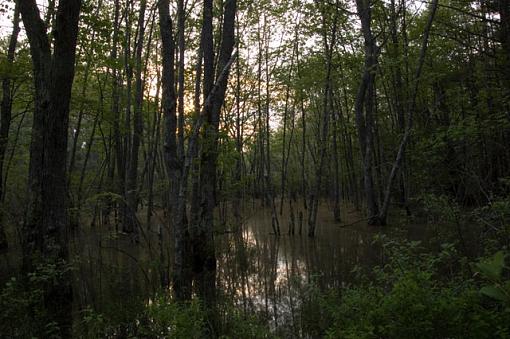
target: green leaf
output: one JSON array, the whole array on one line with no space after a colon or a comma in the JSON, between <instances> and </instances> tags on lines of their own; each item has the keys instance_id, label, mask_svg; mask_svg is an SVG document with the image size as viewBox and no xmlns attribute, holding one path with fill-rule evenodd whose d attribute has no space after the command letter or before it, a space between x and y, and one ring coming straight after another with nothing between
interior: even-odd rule
<instances>
[{"instance_id":1,"label":"green leaf","mask_svg":"<svg viewBox=\"0 0 510 339\"><path fill-rule=\"evenodd\" d=\"M500 279L502 271L504 267L504 262L505 256L502 251L498 251L492 258L488 259L477 264L476 266L480 273L486 277L494 281L498 281Z\"/></svg>"},{"instance_id":2,"label":"green leaf","mask_svg":"<svg viewBox=\"0 0 510 339\"><path fill-rule=\"evenodd\" d=\"M480 293L484 294L484 295L496 300L501 301L506 301L508 298L500 289L494 286L486 286L482 288L481 287Z\"/></svg>"}]
</instances>

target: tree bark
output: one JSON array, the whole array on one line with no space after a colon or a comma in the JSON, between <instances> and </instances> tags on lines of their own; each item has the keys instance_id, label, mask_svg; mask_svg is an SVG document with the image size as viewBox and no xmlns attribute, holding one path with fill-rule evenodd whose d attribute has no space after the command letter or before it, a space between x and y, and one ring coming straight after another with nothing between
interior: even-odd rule
<instances>
[{"instance_id":1,"label":"tree bark","mask_svg":"<svg viewBox=\"0 0 510 339\"><path fill-rule=\"evenodd\" d=\"M368 217L368 224L379 224L378 216L379 212L374 184L372 164L373 144L373 108L374 88L377 63L377 58L378 50L375 39L372 33L371 24L371 7L370 0L356 0L357 12L361 22L361 27L364 39L365 59L364 64L364 71L359 89L356 97L355 106L356 123L358 131L358 135L363 168L363 178Z\"/></svg>"},{"instance_id":2,"label":"tree bark","mask_svg":"<svg viewBox=\"0 0 510 339\"><path fill-rule=\"evenodd\" d=\"M144 21L145 23L146 0L141 0L140 5L137 31L138 35L136 43L135 60L135 100L133 120L133 134L132 136L130 161L128 167L126 191L126 197L128 209L126 222L127 231L136 235L138 231L137 225L138 225L136 214L138 207L138 189L137 185L138 179L138 164L140 143L143 136L143 119L142 115L143 105L144 83L142 77L142 56L145 32Z\"/></svg>"},{"instance_id":3,"label":"tree bark","mask_svg":"<svg viewBox=\"0 0 510 339\"><path fill-rule=\"evenodd\" d=\"M324 83L324 89L323 108L321 125L321 131L319 134L318 142L319 152L319 163L317 164L316 175L316 183L312 190L310 198L310 207L308 221L308 236L314 238L317 221L318 208L322 184L322 179L324 166L328 145L329 128L331 111L332 89L331 81L332 63L333 52L336 41L338 13L335 13L331 36L331 41L328 42L328 35L325 14L323 13L323 33L325 52L326 69Z\"/></svg>"},{"instance_id":4,"label":"tree bark","mask_svg":"<svg viewBox=\"0 0 510 339\"><path fill-rule=\"evenodd\" d=\"M67 266L69 260L68 245L68 233L69 219L68 212L66 168L69 109L71 91L75 70L75 62L79 15L81 7L81 0L60 1L58 6L53 34L54 38L54 50L52 54L46 26L41 17L35 0L19 1L20 11L30 46L35 84L34 118L30 151L27 210L23 227L23 268L26 273L32 272L38 264L45 263L55 264L63 271L44 292L44 301L48 312L59 326L61 337L70 337L72 325L72 290L70 272Z\"/></svg>"},{"instance_id":5,"label":"tree bark","mask_svg":"<svg viewBox=\"0 0 510 339\"><path fill-rule=\"evenodd\" d=\"M381 224L386 224L386 221L390 203L391 195L391 190L393 182L399 170L403 160L406 146L409 140L413 124L414 112L416 109L416 102L420 79L428 45L428 41L434 18L437 11L438 0L433 0L430 6L430 14L423 36L423 40L420 52L418 64L414 79L414 84L411 101L408 110L406 126L403 138L402 139L386 185L384 200L378 219Z\"/></svg>"},{"instance_id":6,"label":"tree bark","mask_svg":"<svg viewBox=\"0 0 510 339\"><path fill-rule=\"evenodd\" d=\"M213 233L214 223L213 211L216 205L215 196L218 136L221 107L224 101L230 68L231 58L235 42L235 19L237 7L237 0L229 0L225 3L221 38L221 42L216 77L214 73L213 27L212 22L213 17L211 0L204 0L204 17L202 33L202 47L204 59L204 103L205 121L203 129L200 175L200 195L199 220L198 224L192 226L195 231L192 235L193 267L194 278L197 284L199 295L209 307L213 308L216 300L216 258ZM215 77L217 90L212 93ZM212 94L212 100L206 100Z\"/></svg>"},{"instance_id":7,"label":"tree bark","mask_svg":"<svg viewBox=\"0 0 510 339\"><path fill-rule=\"evenodd\" d=\"M160 28L162 43L162 104L164 120L164 148L165 160L170 188L169 193L168 215L169 215L174 232L174 242L175 246L173 280L173 284L174 294L177 300L187 300L191 298L191 281L186 274L186 260L190 255L187 244L187 226L178 215L179 194L179 188L183 183L179 184L180 176L180 166L177 151L176 133L177 127L176 107L177 99L174 85L175 73L175 43L173 35L173 25L169 10L169 0L163 0L158 3L158 7L160 19Z\"/></svg>"},{"instance_id":8,"label":"tree bark","mask_svg":"<svg viewBox=\"0 0 510 339\"><path fill-rule=\"evenodd\" d=\"M3 187L4 167L4 162L8 143L8 139L12 115L12 104L13 100L11 87L12 83L11 74L9 74L2 80L2 101L0 105L0 201L3 201L3 197L5 194L5 187ZM9 41L7 56L7 64L12 68L14 62L15 54L20 28L20 20L19 5L16 1L13 18L13 29ZM7 249L8 243L4 227L4 221L3 208L0 208L0 251Z\"/></svg>"},{"instance_id":9,"label":"tree bark","mask_svg":"<svg viewBox=\"0 0 510 339\"><path fill-rule=\"evenodd\" d=\"M182 164L184 154L184 118L185 110L184 112L185 70L185 9L184 0L178 0L178 51L179 55L178 66L178 156Z\"/></svg>"}]
</instances>

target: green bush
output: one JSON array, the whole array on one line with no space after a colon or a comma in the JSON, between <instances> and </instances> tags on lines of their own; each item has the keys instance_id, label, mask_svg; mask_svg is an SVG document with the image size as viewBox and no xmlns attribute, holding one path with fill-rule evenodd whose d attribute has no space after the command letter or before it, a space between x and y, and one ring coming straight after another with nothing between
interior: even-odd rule
<instances>
[{"instance_id":1,"label":"green bush","mask_svg":"<svg viewBox=\"0 0 510 339\"><path fill-rule=\"evenodd\" d=\"M491 285L480 288L488 283L486 278L480 281L470 278L460 269L455 275L446 276L441 273L453 254L450 246L445 245L441 253L434 255L427 253L417 253L417 243L394 243L386 246L391 247L388 265L374 269L370 279L366 278L363 283L325 296L322 300L323 307L333 319L330 325L325 331L327 337L332 338L510 338L510 309L505 305L508 283L501 280L501 269L493 269L503 262L499 254L496 260L498 264L494 264L492 259L476 265L490 271L490 266L498 275L492 275Z\"/></svg>"},{"instance_id":2,"label":"green bush","mask_svg":"<svg viewBox=\"0 0 510 339\"><path fill-rule=\"evenodd\" d=\"M160 297L148 305L138 331L140 335L148 337L179 338L198 338L202 337L206 321L205 314L199 302L195 301L183 304L174 302L165 297Z\"/></svg>"},{"instance_id":3,"label":"green bush","mask_svg":"<svg viewBox=\"0 0 510 339\"><path fill-rule=\"evenodd\" d=\"M37 266L34 272L30 273L22 280L12 277L3 287L0 291L0 333L2 337L23 338L39 337L50 338L55 338L59 332L58 324L52 321L44 306L44 291L61 279L68 276L72 267L65 263L59 262L55 263L42 263Z\"/></svg>"}]
</instances>

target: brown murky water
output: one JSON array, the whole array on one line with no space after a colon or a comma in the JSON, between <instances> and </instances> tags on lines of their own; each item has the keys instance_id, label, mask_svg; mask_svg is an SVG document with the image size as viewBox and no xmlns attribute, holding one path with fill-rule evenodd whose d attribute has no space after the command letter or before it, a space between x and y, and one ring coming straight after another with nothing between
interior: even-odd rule
<instances>
[{"instance_id":1,"label":"brown murky water","mask_svg":"<svg viewBox=\"0 0 510 339\"><path fill-rule=\"evenodd\" d=\"M270 210L260 209L247 220L244 226L242 244L234 235L221 239L222 244L219 263L219 282L222 290L231 298L249 312L254 310L261 311L266 315L273 329L285 329L294 333L299 330L295 328L300 322L299 308L313 285L323 290L331 289L346 285L353 277L353 269L357 266L372 266L380 262L381 250L372 244L373 235L382 230L360 224L343 228L332 221L333 214L325 204L320 210L316 237L312 238L307 237L305 228L300 236L297 229L295 236L286 235L290 217L285 213L279 218L283 236L276 237L272 234ZM355 211L344 208L344 220L349 223L362 218Z\"/></svg>"},{"instance_id":2,"label":"brown murky water","mask_svg":"<svg viewBox=\"0 0 510 339\"><path fill-rule=\"evenodd\" d=\"M288 235L289 216L286 208L279 218L282 234L279 238L272 234L270 209L262 208L259 202L250 202L244 208L246 217L240 232L232 232L230 226L225 226L226 231L219 230L216 236L218 252L218 291L220 295L233 301L248 314L256 312L267 318L272 329L294 331L299 321L299 309L311 285L325 290L347 285L354 276L353 270L356 266L369 267L381 262L381 249L372 243L374 235L389 230L372 227L359 223L345 227L333 222L333 214L326 203L320 207L316 237L312 238L306 237L306 224L300 236L298 218L294 235ZM89 305L106 313L121 314L153 295L160 285L160 273L162 266L171 270L172 239L157 215L153 224L140 238L140 243L135 247L126 235L116 233L113 229L94 230L76 235L73 252L81 254L75 258L79 261L75 291L80 306ZM351 207L343 206L343 223L351 223L363 218ZM158 234L163 231L162 239Z\"/></svg>"},{"instance_id":3,"label":"brown murky water","mask_svg":"<svg viewBox=\"0 0 510 339\"><path fill-rule=\"evenodd\" d=\"M354 223L362 218L351 206L343 206L343 222L351 225L343 227L333 221L333 213L327 204L320 205L316 236L312 238L306 237L306 227L303 228L303 235L299 235L299 221L294 235L287 234L290 217L287 210L279 217L282 236L277 237L272 234L270 210L261 207L259 202L249 202L244 207L246 218L241 228L242 232L219 231L216 237L218 252L218 290L220 295L231 300L248 314L255 313L266 317L272 329L282 333L301 333L299 309L313 286L324 291L344 286L354 279L354 267L371 267L382 262L381 248L373 243L374 234L393 232L391 227L380 228L368 226L362 222ZM160 271L164 268L170 270L172 247L170 232L163 225L162 218L156 215L150 229L145 229L138 245L134 245L127 235L118 233L112 226L96 227L76 232L72 245L72 250L77 265L75 287L76 311L88 305L117 321L123 321L122 316L134 311L157 291L160 284ZM1 264L2 280L16 271L18 252L15 248L5 255ZM415 232L415 238L423 236ZM296 204L296 215L299 209Z\"/></svg>"}]
</instances>

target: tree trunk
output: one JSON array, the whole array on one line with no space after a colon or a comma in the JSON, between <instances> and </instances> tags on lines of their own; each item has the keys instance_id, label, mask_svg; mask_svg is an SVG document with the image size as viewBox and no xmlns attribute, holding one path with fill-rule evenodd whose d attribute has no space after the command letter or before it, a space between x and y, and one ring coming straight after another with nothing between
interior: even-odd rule
<instances>
[{"instance_id":1,"label":"tree trunk","mask_svg":"<svg viewBox=\"0 0 510 339\"><path fill-rule=\"evenodd\" d=\"M191 298L191 282L189 278L186 274L186 260L190 255L187 244L187 229L186 225L183 221L185 217L180 218L178 206L179 202L179 188L186 183L179 183L180 177L180 166L177 152L176 133L177 128L176 105L177 99L174 86L175 72L175 44L173 36L173 25L169 10L169 0L163 0L158 3L159 14L160 18L160 28L162 43L162 63L163 67L162 76L162 102L164 121L164 148L165 160L170 187L169 192L168 214L174 229L174 242L175 246L173 280L173 284L174 294L177 300L187 300Z\"/></svg>"},{"instance_id":2,"label":"tree trunk","mask_svg":"<svg viewBox=\"0 0 510 339\"><path fill-rule=\"evenodd\" d=\"M374 124L373 111L374 88L377 63L377 59L378 49L371 28L371 15L370 0L356 0L357 9L358 15L361 21L361 27L364 39L365 59L364 73L361 82L356 98L355 105L356 124L358 129L358 134L363 167L363 178L368 217L368 224L379 224L378 216L379 212L374 184L372 164L373 146L373 122Z\"/></svg>"},{"instance_id":3,"label":"tree trunk","mask_svg":"<svg viewBox=\"0 0 510 339\"><path fill-rule=\"evenodd\" d=\"M317 164L316 175L316 182L314 187L312 190L310 200L310 208L308 220L309 227L308 232L308 236L311 237L315 236L315 232L317 220L318 207L319 203L322 184L322 179L327 150L329 131L330 114L332 95L331 82L332 62L333 50L336 43L336 36L338 13L335 13L331 41L328 42L328 35L325 14L323 14L323 28L324 32L323 36L324 40L326 65L326 77L324 80L324 89L323 108L321 126L321 131L319 134L318 142L319 152L319 163Z\"/></svg>"},{"instance_id":4,"label":"tree trunk","mask_svg":"<svg viewBox=\"0 0 510 339\"><path fill-rule=\"evenodd\" d=\"M184 154L184 110L185 74L185 15L186 17L184 0L178 0L178 50L179 54L178 65L178 156L182 164Z\"/></svg>"},{"instance_id":5,"label":"tree trunk","mask_svg":"<svg viewBox=\"0 0 510 339\"><path fill-rule=\"evenodd\" d=\"M418 91L420 78L428 45L429 36L433 21L437 10L438 0L433 0L430 6L430 16L424 31L422 44L415 76L413 80L414 84L411 102L408 108L407 122L403 138L402 139L386 185L384 200L379 217L379 223L384 225L386 222L390 202L392 185L402 163L406 146L410 137L411 130L413 125L414 113L416 109L416 102Z\"/></svg>"},{"instance_id":6,"label":"tree trunk","mask_svg":"<svg viewBox=\"0 0 510 339\"><path fill-rule=\"evenodd\" d=\"M68 231L69 221L68 212L66 168L67 148L67 136L71 91L74 75L78 23L81 4L80 0L61 1L58 6L55 26L53 30L54 42L54 50L52 55L46 27L41 17L35 0L19 1L20 11L30 45L35 85L34 117L30 150L27 211L23 228L23 268L26 273L32 272L38 264L45 263L55 264L62 272L44 292L45 305L49 314L59 326L61 337L69 337L72 329L72 280L67 265L69 260L68 245Z\"/></svg>"},{"instance_id":7,"label":"tree trunk","mask_svg":"<svg viewBox=\"0 0 510 339\"><path fill-rule=\"evenodd\" d=\"M204 101L203 110L205 119L202 134L203 139L200 163L200 205L198 211L192 211L196 216L191 220L198 220L197 224L192 224L191 240L193 255L193 272L199 296L210 309L213 325L215 329L214 313L216 297L216 259L213 233L214 221L213 214L216 203L214 192L216 184L216 176L218 133L221 108L224 101L228 80L228 76L232 59L232 53L235 42L235 20L237 4L236 0L228 0L225 4L222 29L221 42L216 75L216 84L214 84L215 73L214 75L213 27L212 23L213 15L212 0L204 0L204 11L201 43L204 57Z\"/></svg>"},{"instance_id":8,"label":"tree trunk","mask_svg":"<svg viewBox=\"0 0 510 339\"><path fill-rule=\"evenodd\" d=\"M146 1L142 0L140 4L137 33L138 31L138 35L136 43L135 60L135 100L133 122L133 132L131 146L131 152L130 161L128 167L126 191L126 197L128 209L126 223L127 231L136 235L138 231L137 227L138 223L136 215L138 207L138 189L137 184L138 180L138 163L140 143L143 136L143 121L142 114L144 89L142 75L142 56L145 32L144 23L146 7Z\"/></svg>"},{"instance_id":9,"label":"tree trunk","mask_svg":"<svg viewBox=\"0 0 510 339\"><path fill-rule=\"evenodd\" d=\"M121 77L117 68L113 66L112 71L112 107L111 107L113 119L113 136L114 156L112 156L112 168L110 174L111 183L118 195L122 196L124 192L125 174L125 168L123 152L123 145L121 137L120 118L120 89ZM112 40L112 49L110 53L110 59L113 64L118 63L118 49L120 25L120 0L115 0L114 5L114 18ZM117 179L114 178L115 168L117 168ZM118 220L115 220L116 229L118 229ZM120 203L122 202L117 202L117 209Z\"/></svg>"},{"instance_id":10,"label":"tree trunk","mask_svg":"<svg viewBox=\"0 0 510 339\"><path fill-rule=\"evenodd\" d=\"M267 18L265 15L264 20L264 29L265 51L265 70L266 80L265 87L266 91L265 96L265 149L265 168L264 173L266 185L265 189L268 203L270 204L271 210L272 228L275 235L280 236L280 229L278 217L275 204L275 196L272 177L270 140L271 136L270 123L270 102L271 98L270 87L269 53L269 40L267 22Z\"/></svg>"},{"instance_id":11,"label":"tree trunk","mask_svg":"<svg viewBox=\"0 0 510 339\"><path fill-rule=\"evenodd\" d=\"M11 85L12 81L10 74L6 76L2 82L2 101L0 105L0 186L0 201L3 201L3 197L5 194L5 187L3 187L4 167L4 162L8 143L8 139L11 122L12 112L12 102L13 102ZM19 4L16 2L13 19L13 29L9 41L7 56L7 64L12 68L14 61L19 31L20 31L20 21ZM3 205L0 209L0 251L7 249L8 245L7 239L4 228L4 224Z\"/></svg>"}]
</instances>

